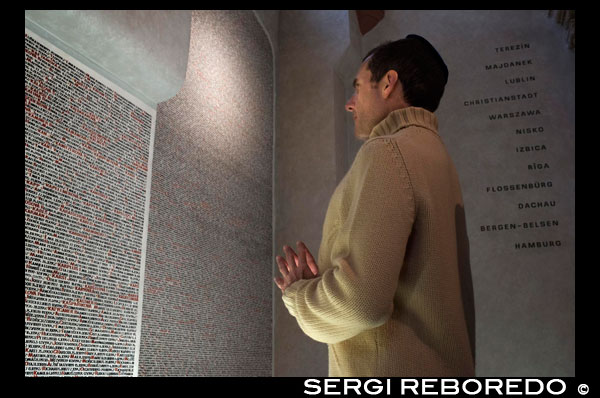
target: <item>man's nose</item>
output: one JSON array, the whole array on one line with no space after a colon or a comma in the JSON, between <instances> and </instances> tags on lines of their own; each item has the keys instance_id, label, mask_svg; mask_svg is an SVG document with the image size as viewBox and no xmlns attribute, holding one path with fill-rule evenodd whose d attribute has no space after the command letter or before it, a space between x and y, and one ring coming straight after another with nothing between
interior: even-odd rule
<instances>
[{"instance_id":1,"label":"man's nose","mask_svg":"<svg viewBox=\"0 0 600 398\"><path fill-rule=\"evenodd\" d=\"M355 111L354 110L355 102L355 94L353 94L349 100L347 102L345 106L346 111L351 112Z\"/></svg>"}]
</instances>

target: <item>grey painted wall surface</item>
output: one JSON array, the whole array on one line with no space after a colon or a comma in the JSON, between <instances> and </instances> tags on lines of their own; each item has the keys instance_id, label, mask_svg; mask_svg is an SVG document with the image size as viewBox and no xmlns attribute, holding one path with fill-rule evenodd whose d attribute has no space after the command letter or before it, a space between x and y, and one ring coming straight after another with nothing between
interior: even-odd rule
<instances>
[{"instance_id":1,"label":"grey painted wall surface","mask_svg":"<svg viewBox=\"0 0 600 398\"><path fill-rule=\"evenodd\" d=\"M274 186L275 192L275 254L283 254L282 245L288 244L294 247L297 240L303 240L316 258L321 239L322 227L327 205L336 185L336 148L334 116L336 111L334 66L349 43L347 11L295 11L281 10L279 20L276 118L277 122L275 146L276 165ZM274 376L327 376L327 346L306 337L282 303L280 290L273 284L274 296ZM277 264L273 261L273 274L278 275Z\"/></svg>"}]
</instances>

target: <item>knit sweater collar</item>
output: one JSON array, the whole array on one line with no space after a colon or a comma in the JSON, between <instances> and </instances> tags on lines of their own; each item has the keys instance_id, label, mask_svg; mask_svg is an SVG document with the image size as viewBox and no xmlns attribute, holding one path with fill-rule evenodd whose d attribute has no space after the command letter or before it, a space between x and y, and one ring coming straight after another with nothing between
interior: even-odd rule
<instances>
[{"instance_id":1,"label":"knit sweater collar","mask_svg":"<svg viewBox=\"0 0 600 398\"><path fill-rule=\"evenodd\" d=\"M369 136L369 139L374 137L394 134L404 128L411 126L416 126L423 127L432 131L437 134L438 126L437 118L434 114L423 108L417 107L408 107L406 108L398 109L393 111L373 128Z\"/></svg>"}]
</instances>

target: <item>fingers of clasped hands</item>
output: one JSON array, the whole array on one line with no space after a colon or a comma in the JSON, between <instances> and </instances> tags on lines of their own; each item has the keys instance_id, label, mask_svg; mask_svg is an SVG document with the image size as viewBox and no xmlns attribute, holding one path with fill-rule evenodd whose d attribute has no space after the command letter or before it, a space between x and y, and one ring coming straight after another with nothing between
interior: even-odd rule
<instances>
[{"instance_id":1,"label":"fingers of clasped hands","mask_svg":"<svg viewBox=\"0 0 600 398\"><path fill-rule=\"evenodd\" d=\"M274 278L275 283L283 293L288 286L301 279L310 279L318 276L318 267L314 258L306 246L302 241L297 241L297 248L299 255L288 245L284 245L283 249L286 257L276 256L276 260L280 272L282 276Z\"/></svg>"}]
</instances>

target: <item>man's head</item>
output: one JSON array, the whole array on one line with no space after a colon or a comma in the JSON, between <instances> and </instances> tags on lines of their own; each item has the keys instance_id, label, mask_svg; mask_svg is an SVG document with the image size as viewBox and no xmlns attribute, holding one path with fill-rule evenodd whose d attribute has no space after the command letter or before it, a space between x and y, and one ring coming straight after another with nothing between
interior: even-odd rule
<instances>
[{"instance_id":1,"label":"man's head","mask_svg":"<svg viewBox=\"0 0 600 398\"><path fill-rule=\"evenodd\" d=\"M372 129L392 111L410 106L421 107L433 112L438 108L448 77L448 70L442 58L429 42L417 35L409 35L404 39L384 43L373 49L366 55L354 81L355 92L346 105L346 110L353 113L355 124L355 135L358 139L366 140Z\"/></svg>"}]
</instances>

